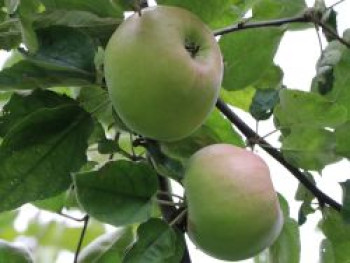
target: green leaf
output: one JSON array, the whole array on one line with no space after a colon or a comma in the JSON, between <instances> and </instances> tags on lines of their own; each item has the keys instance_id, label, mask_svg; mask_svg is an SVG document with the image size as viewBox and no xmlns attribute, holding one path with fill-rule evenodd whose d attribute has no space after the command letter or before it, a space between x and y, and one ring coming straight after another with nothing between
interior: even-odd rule
<instances>
[{"instance_id":1,"label":"green leaf","mask_svg":"<svg viewBox=\"0 0 350 263\"><path fill-rule=\"evenodd\" d=\"M35 53L38 49L39 46L37 36L32 24L33 23L32 16L34 14L38 12L40 6L40 2L37 0L34 0L30 1L20 1L19 12L18 10L19 23L22 37L22 41L26 47L30 54L31 53Z\"/></svg>"},{"instance_id":2,"label":"green leaf","mask_svg":"<svg viewBox=\"0 0 350 263\"><path fill-rule=\"evenodd\" d=\"M278 121L278 126L283 129L294 127L304 126L304 128L310 128L337 127L345 122L347 118L347 110L343 107L329 100L318 94L296 90L282 89L280 92L280 102L276 107L274 113L275 117Z\"/></svg>"},{"instance_id":3,"label":"green leaf","mask_svg":"<svg viewBox=\"0 0 350 263\"><path fill-rule=\"evenodd\" d=\"M308 215L316 211L312 208L311 203L315 197L302 183L299 183L295 196L295 200L300 201L302 201L302 204L299 209L298 218L298 224L301 225L305 223L307 219L307 215ZM316 184L312 174L307 172L303 172L304 175L314 184Z\"/></svg>"},{"instance_id":4,"label":"green leaf","mask_svg":"<svg viewBox=\"0 0 350 263\"><path fill-rule=\"evenodd\" d=\"M336 142L336 153L349 159L350 159L350 143L349 136L350 124L350 120L342 125L336 128L335 132Z\"/></svg>"},{"instance_id":5,"label":"green leaf","mask_svg":"<svg viewBox=\"0 0 350 263\"><path fill-rule=\"evenodd\" d=\"M249 9L256 0L245 1L239 0L218 1L216 0L206 0L205 4L200 0L185 1L179 0L158 0L157 3L162 5L166 5L177 6L184 8L199 16L205 23L215 27L229 25L243 17L245 11Z\"/></svg>"},{"instance_id":6,"label":"green leaf","mask_svg":"<svg viewBox=\"0 0 350 263\"><path fill-rule=\"evenodd\" d=\"M112 17L123 18L123 10L119 5L117 1L103 0L40 0L45 6L48 11L55 10L73 10L88 11L102 17Z\"/></svg>"},{"instance_id":7,"label":"green leaf","mask_svg":"<svg viewBox=\"0 0 350 263\"><path fill-rule=\"evenodd\" d=\"M84 32L93 38L97 38L105 45L114 31L122 21L122 18L106 17L100 17L97 15L90 12L85 11L73 10L52 10L39 14L34 17L33 27L37 29L40 28L45 28L53 26L64 26L74 28Z\"/></svg>"},{"instance_id":8,"label":"green leaf","mask_svg":"<svg viewBox=\"0 0 350 263\"><path fill-rule=\"evenodd\" d=\"M54 196L68 188L71 183L70 173L78 170L86 161L85 153L87 148L87 140L92 129L92 121L89 115L84 111L78 107L73 105L69 105L50 109L46 108L35 111L27 116L18 124L13 127L6 135L0 147L0 198L5 201L0 203L0 211L9 210L31 201L39 200Z\"/></svg>"},{"instance_id":9,"label":"green leaf","mask_svg":"<svg viewBox=\"0 0 350 263\"><path fill-rule=\"evenodd\" d=\"M124 254L126 250L129 246L135 239L134 232L131 226L126 228L122 228L112 232L107 233L98 237L82 250L80 254L79 253L78 263L121 263Z\"/></svg>"},{"instance_id":10,"label":"green leaf","mask_svg":"<svg viewBox=\"0 0 350 263\"><path fill-rule=\"evenodd\" d=\"M300 252L301 246L300 241L299 228L298 224L294 219L290 218L286 218L281 233L277 239L274 243L269 249L269 254L270 258L269 263L299 263L300 259Z\"/></svg>"},{"instance_id":11,"label":"green leaf","mask_svg":"<svg viewBox=\"0 0 350 263\"><path fill-rule=\"evenodd\" d=\"M249 110L252 116L257 120L264 120L268 119L272 115L274 107L279 101L279 90L271 89L267 89L269 90L257 90L256 92Z\"/></svg>"},{"instance_id":12,"label":"green leaf","mask_svg":"<svg viewBox=\"0 0 350 263\"><path fill-rule=\"evenodd\" d=\"M350 260L350 225L344 222L342 216L339 212L334 210L330 208L323 208L323 219L320 221L319 226L323 233L329 241L327 245L330 249L330 253L334 254L334 262L338 263L349 262Z\"/></svg>"},{"instance_id":13,"label":"green leaf","mask_svg":"<svg viewBox=\"0 0 350 263\"><path fill-rule=\"evenodd\" d=\"M79 72L73 72L49 69L41 66L36 65L29 61L23 60L10 67L0 71L0 90L8 91L9 90L29 90L39 88L59 87L84 86L90 86L94 81L93 76L86 75Z\"/></svg>"},{"instance_id":14,"label":"green leaf","mask_svg":"<svg viewBox=\"0 0 350 263\"><path fill-rule=\"evenodd\" d=\"M108 126L112 124L114 120L112 113L113 108L110 100L108 92L100 87L94 86L90 87L86 87L81 89L78 97L78 100L83 107L85 109L90 112L93 112L93 116L97 118L101 123Z\"/></svg>"},{"instance_id":15,"label":"green leaf","mask_svg":"<svg viewBox=\"0 0 350 263\"><path fill-rule=\"evenodd\" d=\"M146 220L151 216L152 200L157 190L158 185L157 178L153 170L147 165L143 163L135 163L123 160L113 162L109 162L99 170L95 171L74 174L73 177L76 188L78 200L86 212L97 219L116 226L142 222Z\"/></svg>"},{"instance_id":16,"label":"green leaf","mask_svg":"<svg viewBox=\"0 0 350 263\"><path fill-rule=\"evenodd\" d=\"M62 95L49 91L39 90L39 89L33 91L30 95L26 95L14 93L11 98L9 102L3 107L3 112L0 118L0 136L2 137L6 135L8 131L12 129L16 125L22 121L25 117L39 109L48 108L55 108L60 106L77 104L76 102L66 96Z\"/></svg>"},{"instance_id":17,"label":"green leaf","mask_svg":"<svg viewBox=\"0 0 350 263\"><path fill-rule=\"evenodd\" d=\"M23 248L10 243L3 240L0 240L0 262L22 263L32 263L33 261L32 257L31 256L27 250Z\"/></svg>"},{"instance_id":18,"label":"green leaf","mask_svg":"<svg viewBox=\"0 0 350 263\"><path fill-rule=\"evenodd\" d=\"M336 263L333 249L332 244L329 240L325 239L324 238L321 242L320 249L320 259L319 263Z\"/></svg>"},{"instance_id":19,"label":"green leaf","mask_svg":"<svg viewBox=\"0 0 350 263\"><path fill-rule=\"evenodd\" d=\"M350 223L350 180L348 180L339 184L341 185L343 192L343 208L341 211L343 217L345 221L345 222Z\"/></svg>"},{"instance_id":20,"label":"green leaf","mask_svg":"<svg viewBox=\"0 0 350 263\"><path fill-rule=\"evenodd\" d=\"M63 207L64 208L67 197L67 192L62 192L64 193L60 193L60 194L50 198L42 200L39 200L32 202L32 205L36 206L37 208L53 212L57 213L62 211Z\"/></svg>"},{"instance_id":21,"label":"green leaf","mask_svg":"<svg viewBox=\"0 0 350 263\"><path fill-rule=\"evenodd\" d=\"M248 86L252 85L262 77L273 65L273 60L283 34L284 30L277 28L264 28L262 29L252 29L222 36L219 43L223 54L225 69L223 83L223 87L227 90L238 90L243 89Z\"/></svg>"},{"instance_id":22,"label":"green leaf","mask_svg":"<svg viewBox=\"0 0 350 263\"><path fill-rule=\"evenodd\" d=\"M254 96L255 94L255 89L252 87L246 87L246 88L239 90L230 91L223 89L220 90L220 97L227 103L231 105L239 108L247 112L248 112Z\"/></svg>"},{"instance_id":23,"label":"green leaf","mask_svg":"<svg viewBox=\"0 0 350 263\"><path fill-rule=\"evenodd\" d=\"M327 165L338 161L341 159L335 152L335 138L334 134L330 131L324 129L312 128L306 129L298 127L293 127L289 135L283 138L282 143L283 143L282 148L283 156L291 163L302 169L309 170L320 171Z\"/></svg>"},{"instance_id":24,"label":"green leaf","mask_svg":"<svg viewBox=\"0 0 350 263\"><path fill-rule=\"evenodd\" d=\"M124 258L123 263L139 263L143 262L152 263L164 263L162 262L179 263L183 255L185 242L181 233L171 227L163 221L159 219L152 219L139 226L137 233L139 239L128 252Z\"/></svg>"},{"instance_id":25,"label":"green leaf","mask_svg":"<svg viewBox=\"0 0 350 263\"><path fill-rule=\"evenodd\" d=\"M92 39L87 35L76 29L60 26L56 26L38 30L37 32L39 43L39 50L34 54L28 54L27 57L30 61L39 66L50 70L65 71L85 75L88 77L92 78L95 73L94 57L97 49Z\"/></svg>"},{"instance_id":26,"label":"green leaf","mask_svg":"<svg viewBox=\"0 0 350 263\"><path fill-rule=\"evenodd\" d=\"M200 149L206 146L217 143L225 143L232 144L237 146L244 147L244 143L242 139L238 133L234 129L229 121L223 117L223 116L216 108L210 115L204 124L191 135L188 137L179 141L173 142L169 142L161 143L161 149L164 153L172 158L177 159L185 163L190 156Z\"/></svg>"},{"instance_id":27,"label":"green leaf","mask_svg":"<svg viewBox=\"0 0 350 263\"><path fill-rule=\"evenodd\" d=\"M253 8L253 15L254 19L258 19L262 20L269 19L273 19L291 17L303 14L307 7L305 0L292 0L294 1L286 0L261 0L256 3Z\"/></svg>"},{"instance_id":28,"label":"green leaf","mask_svg":"<svg viewBox=\"0 0 350 263\"><path fill-rule=\"evenodd\" d=\"M147 150L149 155L152 162L152 164L157 173L165 177L168 177L173 179L179 182L183 179L184 173L184 168L183 163L180 162L180 161L170 157L170 156L165 155L161 150L160 145L156 142L151 141L147 143Z\"/></svg>"},{"instance_id":29,"label":"green leaf","mask_svg":"<svg viewBox=\"0 0 350 263\"><path fill-rule=\"evenodd\" d=\"M338 104L343 106L350 112L350 91L348 87L350 84L350 77L348 73L348 70L350 66L350 50L345 46L337 41L333 41L330 45L331 50L333 54L330 59L333 60L328 64L336 64L330 69L333 70L334 82L331 91L326 94L327 98L331 101ZM345 30L343 37L346 41L350 41L350 30ZM350 114L348 114L347 119L350 120Z\"/></svg>"},{"instance_id":30,"label":"green leaf","mask_svg":"<svg viewBox=\"0 0 350 263\"><path fill-rule=\"evenodd\" d=\"M338 41L333 41L324 49L317 63L316 67L317 73L313 80L312 85L312 90L316 91L323 95L328 93L333 89L334 81L334 68L340 61L344 51L344 48L341 43L337 42Z\"/></svg>"},{"instance_id":31,"label":"green leaf","mask_svg":"<svg viewBox=\"0 0 350 263\"><path fill-rule=\"evenodd\" d=\"M17 20L18 19L8 19L5 21L1 21L0 26L0 48L9 51L19 46L21 42L21 35L20 26ZM1 10L0 12L0 18L1 16Z\"/></svg>"}]
</instances>

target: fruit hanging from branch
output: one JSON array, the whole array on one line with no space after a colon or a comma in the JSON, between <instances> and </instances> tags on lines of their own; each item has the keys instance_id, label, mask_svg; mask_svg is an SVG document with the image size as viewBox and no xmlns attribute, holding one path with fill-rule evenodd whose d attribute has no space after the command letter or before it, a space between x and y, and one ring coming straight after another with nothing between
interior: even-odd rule
<instances>
[{"instance_id":1,"label":"fruit hanging from branch","mask_svg":"<svg viewBox=\"0 0 350 263\"><path fill-rule=\"evenodd\" d=\"M184 180L188 206L188 234L192 241L202 250L215 258L232 261L246 259L252 257L271 245L276 240L283 226L283 216L270 177L269 169L263 160L252 152L227 144L215 144L201 149L190 158Z\"/></svg>"},{"instance_id":2,"label":"fruit hanging from branch","mask_svg":"<svg viewBox=\"0 0 350 263\"><path fill-rule=\"evenodd\" d=\"M186 137L199 127L205 120L213 108L218 97L223 71L222 56L217 42L209 28L195 15L184 9L173 7L157 6L143 9L141 15L135 14L128 18L120 25L112 36L106 48L105 57L105 76L111 100L116 111L125 124L132 130L146 137L158 140L173 141Z\"/></svg>"}]
</instances>

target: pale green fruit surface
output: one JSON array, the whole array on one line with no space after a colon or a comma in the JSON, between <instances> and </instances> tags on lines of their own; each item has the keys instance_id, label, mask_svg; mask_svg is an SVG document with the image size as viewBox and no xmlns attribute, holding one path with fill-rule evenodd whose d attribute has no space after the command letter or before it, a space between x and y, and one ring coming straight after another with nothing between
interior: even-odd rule
<instances>
[{"instance_id":1,"label":"pale green fruit surface","mask_svg":"<svg viewBox=\"0 0 350 263\"><path fill-rule=\"evenodd\" d=\"M190 158L184 181L188 205L188 234L192 241L202 250L215 258L233 261L250 258L272 244L280 233L283 223L283 217L276 194L271 181L268 167L260 157L247 150L226 144L216 144L201 149Z\"/></svg>"},{"instance_id":2,"label":"pale green fruit surface","mask_svg":"<svg viewBox=\"0 0 350 263\"><path fill-rule=\"evenodd\" d=\"M105 77L112 103L119 116L128 127L141 135L158 140L172 141L186 137L202 124L213 108L217 99L222 78L223 66L220 49L211 31L194 15L187 10L175 7L156 6L141 10L143 15L134 14L121 24L112 36L106 48L105 57ZM194 49L192 54L186 46Z\"/></svg>"}]
</instances>

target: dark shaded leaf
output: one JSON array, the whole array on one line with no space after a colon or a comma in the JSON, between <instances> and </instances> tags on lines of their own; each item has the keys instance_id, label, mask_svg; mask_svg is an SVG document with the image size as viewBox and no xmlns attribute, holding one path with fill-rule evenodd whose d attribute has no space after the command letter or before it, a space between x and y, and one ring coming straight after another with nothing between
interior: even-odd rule
<instances>
[{"instance_id":1,"label":"dark shaded leaf","mask_svg":"<svg viewBox=\"0 0 350 263\"><path fill-rule=\"evenodd\" d=\"M106 44L108 40L117 27L122 21L122 18L106 17L100 17L92 13L86 11L72 10L65 10L57 10L47 11L38 15L34 17L33 27L37 29L55 26L63 26L70 27L81 30L93 38L97 38L104 44Z\"/></svg>"},{"instance_id":2,"label":"dark shaded leaf","mask_svg":"<svg viewBox=\"0 0 350 263\"><path fill-rule=\"evenodd\" d=\"M30 61L39 66L50 70L61 71L65 71L85 75L86 77L93 78L95 71L94 57L97 49L92 39L87 35L78 30L68 27L56 26L38 30L37 33L39 44L39 50L34 54L28 54L27 57Z\"/></svg>"},{"instance_id":3,"label":"dark shaded leaf","mask_svg":"<svg viewBox=\"0 0 350 263\"><path fill-rule=\"evenodd\" d=\"M75 86L89 86L94 83L94 78L85 74L78 72L73 72L57 70L53 70L49 69L36 65L29 61L23 60L10 67L0 71L0 90L8 91L9 90L29 90L39 88L59 87L68 86L68 87Z\"/></svg>"},{"instance_id":4,"label":"dark shaded leaf","mask_svg":"<svg viewBox=\"0 0 350 263\"><path fill-rule=\"evenodd\" d=\"M167 177L171 178L177 181L181 181L183 179L184 173L184 167L182 163L180 161L170 157L164 154L161 150L160 146L157 142L151 141L147 143L147 150L155 170L161 175Z\"/></svg>"},{"instance_id":5,"label":"dark shaded leaf","mask_svg":"<svg viewBox=\"0 0 350 263\"><path fill-rule=\"evenodd\" d=\"M257 120L265 120L269 118L272 114L275 106L279 101L279 90L272 89L268 89L266 90L257 90L256 92L249 110L252 116Z\"/></svg>"},{"instance_id":6,"label":"dark shaded leaf","mask_svg":"<svg viewBox=\"0 0 350 263\"><path fill-rule=\"evenodd\" d=\"M70 173L79 169L86 161L85 153L87 148L87 140L92 129L92 121L89 115L79 107L71 105L54 108L46 108L38 110L30 114L26 117L18 124L13 127L5 136L0 148L0 197L2 201L0 204L0 211L9 210L31 201L39 200L54 196L68 188L71 183Z\"/></svg>"},{"instance_id":7,"label":"dark shaded leaf","mask_svg":"<svg viewBox=\"0 0 350 263\"><path fill-rule=\"evenodd\" d=\"M53 108L65 105L72 105L77 103L66 96L62 95L49 91L40 90L34 90L31 94L27 95L14 93L10 100L3 108L3 112L0 118L0 135L1 137L5 136L7 132L17 124L21 122L25 117L39 109L46 108Z\"/></svg>"},{"instance_id":8,"label":"dark shaded leaf","mask_svg":"<svg viewBox=\"0 0 350 263\"><path fill-rule=\"evenodd\" d=\"M74 174L73 177L76 188L78 200L87 213L101 221L117 226L141 222L147 220L151 215L152 203L152 199L156 192L158 185L157 177L152 169L147 165L143 163L135 163L123 160L113 162L109 162L99 170L95 171Z\"/></svg>"},{"instance_id":9,"label":"dark shaded leaf","mask_svg":"<svg viewBox=\"0 0 350 263\"><path fill-rule=\"evenodd\" d=\"M164 263L162 262L179 263L183 255L185 242L181 233L171 227L166 223L159 219L152 219L139 226L137 233L139 239L128 252L123 260L123 263L138 263L142 262L153 263Z\"/></svg>"},{"instance_id":10,"label":"dark shaded leaf","mask_svg":"<svg viewBox=\"0 0 350 263\"><path fill-rule=\"evenodd\" d=\"M346 223L350 224L350 180L347 180L347 181L340 183L343 193L343 203L342 201L343 207L341 211L343 217Z\"/></svg>"}]
</instances>

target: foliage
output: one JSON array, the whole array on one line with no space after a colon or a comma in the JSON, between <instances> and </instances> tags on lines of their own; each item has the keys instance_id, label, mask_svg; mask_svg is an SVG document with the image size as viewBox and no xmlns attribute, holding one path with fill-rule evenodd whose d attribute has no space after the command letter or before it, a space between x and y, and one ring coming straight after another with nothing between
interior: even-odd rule
<instances>
[{"instance_id":1,"label":"foliage","mask_svg":"<svg viewBox=\"0 0 350 263\"><path fill-rule=\"evenodd\" d=\"M2 109L0 123L0 262L44 262L55 262L62 249L75 253L79 239L83 239L79 262L125 262L129 263L152 262L180 263L186 248L183 218L175 218L182 215L186 197L169 199L173 192L160 182L160 178L181 184L188 158L202 147L216 143L227 143L243 147L245 139L219 110L214 110L204 124L190 136L179 141L168 143L149 140L129 130L113 110L108 95L103 72L104 50L111 35L124 19L125 12L139 9L138 1L99 0L0 0L0 48L12 54L0 72L0 104ZM220 97L234 109L239 108L252 116L257 121L272 120L280 134L281 150L284 160L302 172L312 186L317 187L312 171L321 172L329 165L350 158L350 74L349 29L340 37L337 32L337 13L331 8L327 8L323 0L317 0L314 8L308 9L304 0L287 1L259 0L200 1L158 0L158 4L179 6L196 13L214 32L238 22L236 29L221 35L218 40L223 55L225 69ZM320 262L350 263L350 182L340 183L343 190L343 208L341 213L330 208L328 203L313 194L309 188L300 183L295 200L301 202L298 221L289 214L288 202L281 197L281 204L284 209L285 223L282 233L274 245L255 258L255 262L282 263L298 263L300 259L300 245L299 226L307 222L308 215L318 210L323 211L319 227L325 236L320 245ZM323 29L327 42L316 65L316 74L308 91L293 90L283 85L283 71L273 61L284 34L291 30L300 30L313 27L313 22ZM62 216L89 214L90 219L86 235L81 234L81 221L78 227L62 222ZM33 205L36 213L23 230L16 229L13 222L21 216L22 205ZM37 246L31 247L32 257L27 250L13 244L20 235L35 239ZM60 218L42 222L42 214L50 215L55 214ZM266 26L265 21L284 20L277 26ZM287 19L299 16L305 20L297 24ZM248 29L251 23L262 23L253 29ZM106 225L114 230L106 232ZM249 9L252 16L247 19ZM122 227L116 232L114 227Z\"/></svg>"}]
</instances>

